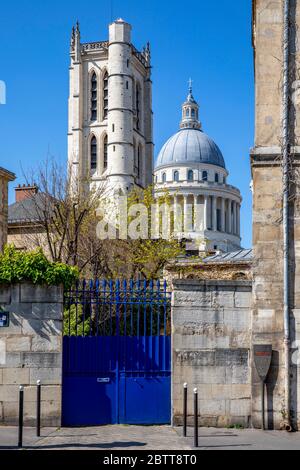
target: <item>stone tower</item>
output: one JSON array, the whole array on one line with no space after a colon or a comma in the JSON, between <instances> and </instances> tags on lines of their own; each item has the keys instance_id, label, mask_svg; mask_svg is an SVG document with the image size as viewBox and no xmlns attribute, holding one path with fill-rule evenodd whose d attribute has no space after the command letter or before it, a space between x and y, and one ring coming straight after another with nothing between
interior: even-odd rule
<instances>
[{"instance_id":1,"label":"stone tower","mask_svg":"<svg viewBox=\"0 0 300 470\"><path fill-rule=\"evenodd\" d=\"M253 317L252 326L253 344L273 344L273 360L267 383L268 395L268 420L270 427L289 427L290 422L296 428L299 424L299 385L298 350L294 340L299 339L300 327L300 243L299 179L298 175L300 151L299 142L300 131L299 82L298 72L300 64L299 48L297 46L300 22L300 2L293 0L253 0L253 38L255 58L256 106L256 123L255 146L252 151L251 159L253 180L253 244L254 248L253 287ZM259 427L261 416L260 386L257 374L253 367L252 382L253 414L253 424ZM283 171L284 155L289 163L288 173ZM284 193L285 188L289 193L286 205ZM289 175L289 185L285 184L285 175Z\"/></svg>"},{"instance_id":2,"label":"stone tower","mask_svg":"<svg viewBox=\"0 0 300 470\"><path fill-rule=\"evenodd\" d=\"M93 187L105 186L111 192L121 191L126 193L135 185L144 188L152 184L153 164L152 90L150 48L148 43L141 53L131 44L131 26L120 18L109 26L109 40L95 43L81 43L79 24L72 30L71 49L69 115L68 150L69 167L75 181L88 182Z\"/></svg>"}]
</instances>

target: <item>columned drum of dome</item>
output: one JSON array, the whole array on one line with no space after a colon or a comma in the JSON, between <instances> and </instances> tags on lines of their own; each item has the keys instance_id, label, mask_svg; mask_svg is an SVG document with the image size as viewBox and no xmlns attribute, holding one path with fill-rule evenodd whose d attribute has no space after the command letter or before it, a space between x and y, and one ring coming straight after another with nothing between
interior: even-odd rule
<instances>
[{"instance_id":1,"label":"columned drum of dome","mask_svg":"<svg viewBox=\"0 0 300 470\"><path fill-rule=\"evenodd\" d=\"M167 190L174 203L174 207L181 208L182 215L182 229L174 230L176 237L187 241L187 250L192 251L208 249L229 252L240 248L240 211L242 199L239 190L227 183L228 173L223 155L217 144L202 130L202 126L199 120L199 106L194 98L191 87L188 96L182 107L182 118L179 131L168 140L161 150L157 158L155 170L155 193L157 197ZM188 219L188 214L192 215L192 221Z\"/></svg>"}]
</instances>

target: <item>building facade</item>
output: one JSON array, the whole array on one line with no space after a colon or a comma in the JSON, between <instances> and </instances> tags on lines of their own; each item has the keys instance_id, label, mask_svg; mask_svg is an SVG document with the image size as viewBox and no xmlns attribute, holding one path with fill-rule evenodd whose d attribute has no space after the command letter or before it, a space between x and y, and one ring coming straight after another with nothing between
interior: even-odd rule
<instances>
[{"instance_id":1,"label":"building facade","mask_svg":"<svg viewBox=\"0 0 300 470\"><path fill-rule=\"evenodd\" d=\"M240 232L240 213L242 198L239 190L228 184L228 173L223 156L219 148L212 139L203 132L199 117L199 107L193 96L191 86L188 96L182 107L182 118L179 131L166 142L158 156L155 169L155 189L157 198L167 191L174 203L174 207L180 207L183 214L181 226L176 228L177 236L187 240L187 249L193 251L197 249L204 250L219 250L225 252L239 250L241 241Z\"/></svg>"},{"instance_id":2,"label":"building facade","mask_svg":"<svg viewBox=\"0 0 300 470\"><path fill-rule=\"evenodd\" d=\"M300 63L299 47L300 3L294 0L253 0L253 40L255 57L256 109L256 122L255 145L251 153L251 161L253 181L253 297L252 344L271 344L273 349L273 357L271 369L267 382L270 398L269 415L275 427L299 427L299 384L298 349L300 313L300 250L299 173L300 150L299 144L300 130L299 83L297 76ZM260 384L255 368L253 368L252 399L252 415L254 424L258 425L261 411ZM285 172L283 168L284 156L288 158L288 185L284 187ZM285 196L286 188L289 193L288 198L288 215L286 219ZM289 229L285 240L285 227Z\"/></svg>"},{"instance_id":3,"label":"building facade","mask_svg":"<svg viewBox=\"0 0 300 470\"><path fill-rule=\"evenodd\" d=\"M12 173L0 167L0 253L7 241L8 207L8 183L15 180L15 175Z\"/></svg>"},{"instance_id":4,"label":"building facade","mask_svg":"<svg viewBox=\"0 0 300 470\"><path fill-rule=\"evenodd\" d=\"M144 188L152 183L153 169L152 85L151 78L151 60L149 43L140 53L131 43L131 26L120 18L109 26L109 40L93 43L81 43L79 24L73 29L71 44L68 150L69 167L75 181L88 182L91 187L105 187L109 191L126 193L135 185Z\"/></svg>"}]
</instances>

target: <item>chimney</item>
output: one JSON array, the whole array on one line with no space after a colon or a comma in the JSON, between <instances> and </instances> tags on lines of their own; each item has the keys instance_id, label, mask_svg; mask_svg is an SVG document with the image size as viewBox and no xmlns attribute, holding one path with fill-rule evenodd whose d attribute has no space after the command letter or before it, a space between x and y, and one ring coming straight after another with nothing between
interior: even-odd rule
<instances>
[{"instance_id":1,"label":"chimney","mask_svg":"<svg viewBox=\"0 0 300 470\"><path fill-rule=\"evenodd\" d=\"M37 186L33 185L27 185L23 184L23 186L19 185L19 186L15 188L15 196L16 202L20 202L25 200L31 198L38 193L38 189Z\"/></svg>"}]
</instances>

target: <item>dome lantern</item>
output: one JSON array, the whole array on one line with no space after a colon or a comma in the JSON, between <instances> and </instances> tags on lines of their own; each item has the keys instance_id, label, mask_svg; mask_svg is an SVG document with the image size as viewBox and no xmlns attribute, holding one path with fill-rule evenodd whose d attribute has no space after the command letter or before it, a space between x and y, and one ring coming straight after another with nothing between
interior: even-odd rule
<instances>
[{"instance_id":1,"label":"dome lantern","mask_svg":"<svg viewBox=\"0 0 300 470\"><path fill-rule=\"evenodd\" d=\"M201 124L199 121L199 106L193 96L192 85L192 81L190 78L189 83L189 92L188 96L186 100L182 106L182 119L180 125L180 129L201 129Z\"/></svg>"}]
</instances>

